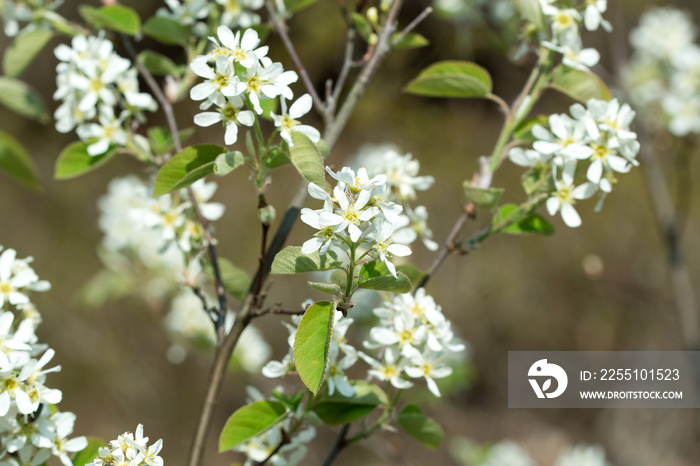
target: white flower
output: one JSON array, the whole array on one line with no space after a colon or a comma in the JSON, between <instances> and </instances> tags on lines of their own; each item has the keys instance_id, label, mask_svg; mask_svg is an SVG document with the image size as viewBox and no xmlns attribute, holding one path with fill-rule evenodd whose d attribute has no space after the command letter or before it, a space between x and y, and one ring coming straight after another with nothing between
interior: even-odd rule
<instances>
[{"instance_id":1,"label":"white flower","mask_svg":"<svg viewBox=\"0 0 700 466\"><path fill-rule=\"evenodd\" d=\"M607 10L607 0L586 0L586 7L584 13L584 24L587 30L592 31L597 30L599 26L602 26L604 30L608 32L612 31L612 27L610 23L603 18L602 15Z\"/></svg>"},{"instance_id":2,"label":"white flower","mask_svg":"<svg viewBox=\"0 0 700 466\"><path fill-rule=\"evenodd\" d=\"M223 6L223 13L221 19L222 23L232 27L236 27L247 28L259 24L261 20L259 15L250 11L260 9L264 4L264 0L215 0L219 5Z\"/></svg>"},{"instance_id":3,"label":"white flower","mask_svg":"<svg viewBox=\"0 0 700 466\"><path fill-rule=\"evenodd\" d=\"M553 196L547 199L546 204L547 209L550 215L555 215L559 210L565 224L570 227L574 228L581 225L581 218L573 206L576 200L586 199L592 196L595 192L597 188L595 184L588 182L578 186L574 186L574 177L576 166L575 161L568 161L564 166L561 173L561 181L555 177L556 191Z\"/></svg>"},{"instance_id":4,"label":"white flower","mask_svg":"<svg viewBox=\"0 0 700 466\"><path fill-rule=\"evenodd\" d=\"M227 57L223 55L216 56L214 68L210 67L205 59L195 59L190 65L191 70L197 75L206 79L206 81L196 85L190 90L190 99L197 101L208 99L213 99L219 94L227 97L231 97L240 94L236 89L238 79L234 72L233 62Z\"/></svg>"},{"instance_id":5,"label":"white flower","mask_svg":"<svg viewBox=\"0 0 700 466\"><path fill-rule=\"evenodd\" d=\"M4 250L0 256L0 310L4 307L5 303L16 306L29 303L28 291L46 291L50 289L50 284L46 281L40 280L32 268L28 265L32 258L16 259L16 250L9 248Z\"/></svg>"},{"instance_id":6,"label":"white flower","mask_svg":"<svg viewBox=\"0 0 700 466\"><path fill-rule=\"evenodd\" d=\"M241 37L240 31L233 33L229 27L222 25L217 28L217 35L221 45L213 38L209 38L216 46L214 50L207 55L207 59L218 59L218 56L223 55L228 57L235 62L239 63L245 68L250 68L259 63L259 61L267 55L268 50L268 46L258 47L260 40L258 34L254 29L247 29Z\"/></svg>"},{"instance_id":7,"label":"white flower","mask_svg":"<svg viewBox=\"0 0 700 466\"><path fill-rule=\"evenodd\" d=\"M303 134L313 142L318 143L321 138L320 132L312 126L300 124L297 120L308 113L312 107L313 103L311 96L309 94L305 94L294 102L287 113L286 101L283 96L281 99L282 114L278 115L271 113L275 126L280 129L280 136L288 143L289 147L293 146L291 132L298 132Z\"/></svg>"},{"instance_id":8,"label":"white flower","mask_svg":"<svg viewBox=\"0 0 700 466\"><path fill-rule=\"evenodd\" d=\"M596 49L592 48L582 49L582 44L580 36L577 33L571 41L565 41L561 46L547 41L542 42L542 45L563 54L563 65L584 71L587 71L598 63L600 59L600 54Z\"/></svg>"},{"instance_id":9,"label":"white flower","mask_svg":"<svg viewBox=\"0 0 700 466\"><path fill-rule=\"evenodd\" d=\"M425 355L417 351L411 356L410 361L413 365L405 368L405 373L412 378L424 378L430 391L437 397L442 397L435 380L446 377L452 374L452 368L441 364L436 360L432 354Z\"/></svg>"},{"instance_id":10,"label":"white flower","mask_svg":"<svg viewBox=\"0 0 700 466\"><path fill-rule=\"evenodd\" d=\"M395 243L396 238L392 238L396 225L386 220L378 219L373 222L374 230L369 236L373 243L372 249L378 254L380 260L385 263L390 273L397 278L396 268L391 260L393 256L404 257L410 255L412 252L410 248L404 244Z\"/></svg>"},{"instance_id":11,"label":"white flower","mask_svg":"<svg viewBox=\"0 0 700 466\"><path fill-rule=\"evenodd\" d=\"M105 153L109 149L110 145L119 146L125 146L127 143L127 133L122 127L123 120L126 116L125 112L118 118L115 117L112 107L106 106L101 106L99 114L99 124L93 123L89 123L81 125L77 128L77 135L84 141L89 141L98 139L87 147L87 151L90 156L96 156Z\"/></svg>"},{"instance_id":12,"label":"white flower","mask_svg":"<svg viewBox=\"0 0 700 466\"><path fill-rule=\"evenodd\" d=\"M554 114L549 117L550 131L539 125L535 125L532 130L532 133L538 140L533 143L533 148L544 156L555 156L562 157L566 159L586 159L592 154L592 150L584 141L586 128L577 121L566 115Z\"/></svg>"},{"instance_id":13,"label":"white flower","mask_svg":"<svg viewBox=\"0 0 700 466\"><path fill-rule=\"evenodd\" d=\"M357 354L373 368L368 371L368 375L373 377L380 381L386 381L390 382L392 386L398 389L407 389L412 387L413 383L402 377L408 362L400 356L396 354L392 348L386 348L381 362L361 352Z\"/></svg>"},{"instance_id":14,"label":"white flower","mask_svg":"<svg viewBox=\"0 0 700 466\"><path fill-rule=\"evenodd\" d=\"M537 464L531 457L528 452L515 442L507 440L508 441L501 441L489 448L485 461L478 466L537 466Z\"/></svg>"},{"instance_id":15,"label":"white flower","mask_svg":"<svg viewBox=\"0 0 700 466\"><path fill-rule=\"evenodd\" d=\"M607 462L605 458L605 453L602 447L590 445L579 445L562 452L555 462L553 466L607 466Z\"/></svg>"},{"instance_id":16,"label":"white flower","mask_svg":"<svg viewBox=\"0 0 700 466\"><path fill-rule=\"evenodd\" d=\"M674 56L680 51L685 49L692 44L697 34L695 24L686 12L669 7L653 8L642 15L639 26L630 33L630 41L634 48L659 59L667 60Z\"/></svg>"},{"instance_id":17,"label":"white flower","mask_svg":"<svg viewBox=\"0 0 700 466\"><path fill-rule=\"evenodd\" d=\"M223 122L225 129L225 144L230 145L235 144L238 138L238 125L241 124L249 127L254 125L255 119L253 112L243 109L244 104L242 99L238 96L234 96L224 100L215 100L218 107L216 112L203 112L195 115L194 121L198 126L207 127L219 122Z\"/></svg>"}]
</instances>

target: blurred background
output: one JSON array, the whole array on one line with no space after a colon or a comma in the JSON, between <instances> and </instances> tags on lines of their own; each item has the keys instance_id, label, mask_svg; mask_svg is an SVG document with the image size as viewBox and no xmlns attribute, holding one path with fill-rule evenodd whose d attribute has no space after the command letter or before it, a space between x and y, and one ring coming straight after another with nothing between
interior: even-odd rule
<instances>
[{"instance_id":1,"label":"blurred background","mask_svg":"<svg viewBox=\"0 0 700 466\"><path fill-rule=\"evenodd\" d=\"M581 443L601 444L614 465L700 465L699 416L696 410L516 410L507 408L507 351L520 350L683 350L662 236L655 219L641 170L635 169L621 179L600 213L593 213L593 201L582 205L583 226L572 230L553 217L556 233L550 237L497 236L466 257L450 257L427 287L469 347L469 383L460 382L440 400L422 397L427 412L445 428L445 443L434 453L400 433L384 432L342 453L336 465L461 464L453 452L462 439L488 444L509 438L519 442L541 465L550 465L563 446ZM45 321L39 329L40 340L54 348L63 371L50 376L51 385L64 391L61 409L77 413L76 433L111 439L143 422L151 439L164 438L163 458L170 466L184 463L202 397L213 351L193 351L178 365L165 358L172 341L162 324L165 304L127 296L92 308L81 297L81 289L104 268L96 252L101 240L96 203L111 179L131 173L149 176L140 162L121 156L96 172L72 180L56 181L52 177L55 158L77 136L58 134L51 124L41 125L0 108L0 128L22 140L38 166L43 190L34 194L5 176L0 176L0 244L17 249L20 257L33 255L36 273L53 284L51 292L33 295ZM430 63L447 59L474 60L494 76L494 92L510 102L519 93L533 63L531 56L513 64L517 28L494 12L490 2L462 0L470 14L458 20L430 16L417 30L431 41L427 48L392 52L362 101L327 163L339 169L366 143L394 143L420 161L422 175L434 175L437 183L417 200L428 208L435 240L442 243L459 215L463 199L461 183L475 172L479 155L490 154L503 118L496 105L489 101L428 99L404 94L400 89ZM340 69L345 28L334 1L322 0L289 21L290 33L317 88ZM220 253L251 273L257 268L258 225L247 226L256 214L257 198L245 172L240 170L220 181L215 200L227 204L227 212L215 225ZM619 0L610 2L607 16L615 30L584 35L584 43L601 51L601 65L595 70L615 89L614 74L630 30L645 10L655 5L681 6L700 22L700 4L694 0L666 2ZM228 377L211 433L206 465L227 465L241 460L235 453L215 454L217 436L227 417L244 403L244 387L253 383L266 392L281 381L238 372ZM693 194L682 243L694 285L700 284L700 207ZM54 39L22 76L50 101L55 85L53 48L65 38ZM270 302L296 303L320 296L304 285L306 277L276 277ZM276 170L268 200L281 213L298 182L290 166ZM255 320L278 361L287 351L287 332L275 315ZM519 181L522 169L506 162L493 183L506 188L504 202L520 202L524 197ZM336 436L334 429L321 429L304 464L320 464ZM655 141L675 190L680 158L666 141ZM550 91L537 109L542 113L565 112L572 100ZM220 127L199 129L188 143L221 143ZM187 99L176 106L180 126L191 126L197 105ZM683 172L698 182L697 146L690 143ZM287 53L274 35L269 38L270 56L293 69ZM146 18L162 5L158 1L123 1ZM431 2L411 0L400 18L404 26ZM428 269L435 254L417 244L411 262ZM178 50L144 39L138 49L154 48L182 63ZM312 232L306 225L298 224L287 244L300 245ZM467 224L465 237L491 220L486 212ZM79 2L69 1L60 10L68 19L81 20L74 10ZM149 122L166 125L159 113ZM301 386L291 376L283 384ZM304 92L299 82L294 89L297 96ZM0 34L0 50L8 40ZM322 127L314 115L309 122Z\"/></svg>"}]
</instances>

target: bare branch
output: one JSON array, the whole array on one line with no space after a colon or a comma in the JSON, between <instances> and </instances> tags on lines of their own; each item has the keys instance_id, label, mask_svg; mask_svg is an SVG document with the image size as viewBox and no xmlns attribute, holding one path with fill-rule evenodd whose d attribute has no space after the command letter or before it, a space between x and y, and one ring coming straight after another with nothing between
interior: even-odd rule
<instances>
[{"instance_id":1,"label":"bare branch","mask_svg":"<svg viewBox=\"0 0 700 466\"><path fill-rule=\"evenodd\" d=\"M395 46L399 43L413 30L424 20L433 12L433 8L429 6L422 11L409 25L404 28L402 32L398 34L396 38L392 41L392 45Z\"/></svg>"}]
</instances>

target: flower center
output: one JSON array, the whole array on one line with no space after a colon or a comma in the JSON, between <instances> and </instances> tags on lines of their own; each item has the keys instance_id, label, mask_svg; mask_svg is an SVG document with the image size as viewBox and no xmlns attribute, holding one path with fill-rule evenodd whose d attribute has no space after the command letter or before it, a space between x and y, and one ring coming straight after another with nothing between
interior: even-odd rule
<instances>
[{"instance_id":1,"label":"flower center","mask_svg":"<svg viewBox=\"0 0 700 466\"><path fill-rule=\"evenodd\" d=\"M557 197L561 203L575 204L575 201L572 196L573 187L568 186L566 187L560 188L556 194Z\"/></svg>"},{"instance_id":2,"label":"flower center","mask_svg":"<svg viewBox=\"0 0 700 466\"><path fill-rule=\"evenodd\" d=\"M0 294L8 295L11 291L12 293L12 288L8 282L2 282L4 283L0 283Z\"/></svg>"}]
</instances>

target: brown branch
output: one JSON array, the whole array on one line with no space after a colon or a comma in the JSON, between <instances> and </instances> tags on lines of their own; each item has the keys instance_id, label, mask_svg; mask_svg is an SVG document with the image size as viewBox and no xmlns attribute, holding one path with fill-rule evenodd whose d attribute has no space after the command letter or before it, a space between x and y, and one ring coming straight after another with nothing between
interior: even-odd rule
<instances>
[{"instance_id":1,"label":"brown branch","mask_svg":"<svg viewBox=\"0 0 700 466\"><path fill-rule=\"evenodd\" d=\"M433 7L428 7L426 8L410 23L398 34L396 38L392 40L392 46L395 46L399 43L413 30L424 20L433 12Z\"/></svg>"},{"instance_id":2,"label":"brown branch","mask_svg":"<svg viewBox=\"0 0 700 466\"><path fill-rule=\"evenodd\" d=\"M350 427L350 423L346 423L343 427L340 432L332 449L329 453L322 466L330 466L335 459L344 447L348 445L347 438L347 434Z\"/></svg>"}]
</instances>

